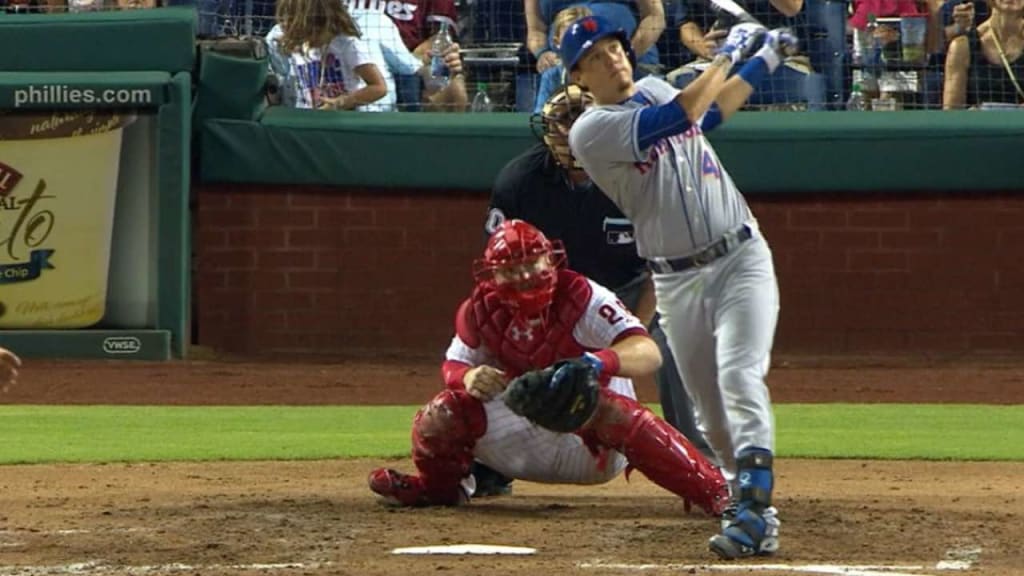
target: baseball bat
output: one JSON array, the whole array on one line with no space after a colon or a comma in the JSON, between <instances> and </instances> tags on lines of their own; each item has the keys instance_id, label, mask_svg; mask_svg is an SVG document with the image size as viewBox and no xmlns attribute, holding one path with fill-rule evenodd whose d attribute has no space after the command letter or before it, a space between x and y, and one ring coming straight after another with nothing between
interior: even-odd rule
<instances>
[{"instance_id":1,"label":"baseball bat","mask_svg":"<svg viewBox=\"0 0 1024 576\"><path fill-rule=\"evenodd\" d=\"M763 26L763 24L738 3L733 0L707 0L717 9L723 11L737 18L740 22L757 24Z\"/></svg>"}]
</instances>

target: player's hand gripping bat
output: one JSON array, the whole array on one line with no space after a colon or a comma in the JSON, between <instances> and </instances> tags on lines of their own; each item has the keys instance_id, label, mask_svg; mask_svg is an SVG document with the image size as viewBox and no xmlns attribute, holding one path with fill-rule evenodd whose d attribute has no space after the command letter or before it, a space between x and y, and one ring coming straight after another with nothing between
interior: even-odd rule
<instances>
[{"instance_id":1,"label":"player's hand gripping bat","mask_svg":"<svg viewBox=\"0 0 1024 576\"><path fill-rule=\"evenodd\" d=\"M730 14L742 23L750 23L763 26L765 25L752 15L742 6L734 0L708 0L714 9ZM792 55L797 52L797 47L786 47L785 51L787 55Z\"/></svg>"}]
</instances>

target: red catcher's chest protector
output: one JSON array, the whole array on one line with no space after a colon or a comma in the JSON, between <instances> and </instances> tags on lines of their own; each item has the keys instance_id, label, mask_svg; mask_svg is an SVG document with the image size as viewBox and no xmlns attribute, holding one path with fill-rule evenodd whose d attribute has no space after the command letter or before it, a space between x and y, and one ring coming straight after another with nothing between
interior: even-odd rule
<instances>
[{"instance_id":1,"label":"red catcher's chest protector","mask_svg":"<svg viewBox=\"0 0 1024 576\"><path fill-rule=\"evenodd\" d=\"M592 295L592 289L586 278L576 272L559 270L556 290L544 322L534 326L526 325L514 317L514 313L502 304L495 293L476 288L472 295L460 308L456 324L457 335L469 346L475 348L482 344L495 355L510 379L527 371L546 367L558 360L580 356L587 350L573 338L573 329L586 310Z\"/></svg>"}]
</instances>

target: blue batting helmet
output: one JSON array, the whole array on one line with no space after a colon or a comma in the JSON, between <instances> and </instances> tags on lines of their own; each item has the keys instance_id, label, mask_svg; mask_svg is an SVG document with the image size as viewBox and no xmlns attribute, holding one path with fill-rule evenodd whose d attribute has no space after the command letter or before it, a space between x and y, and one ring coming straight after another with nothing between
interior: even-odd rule
<instances>
[{"instance_id":1,"label":"blue batting helmet","mask_svg":"<svg viewBox=\"0 0 1024 576\"><path fill-rule=\"evenodd\" d=\"M561 38L560 53L561 59L567 71L572 71L586 52L599 40L611 36L618 38L629 58L631 64L635 69L636 63L636 58L628 36L623 28L600 16L591 15L578 19L569 25Z\"/></svg>"}]
</instances>

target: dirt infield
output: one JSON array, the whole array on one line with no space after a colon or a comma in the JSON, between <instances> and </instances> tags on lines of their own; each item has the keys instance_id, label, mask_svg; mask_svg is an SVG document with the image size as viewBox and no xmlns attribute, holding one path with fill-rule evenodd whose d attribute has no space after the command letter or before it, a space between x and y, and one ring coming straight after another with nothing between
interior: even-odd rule
<instances>
[{"instance_id":1,"label":"dirt infield","mask_svg":"<svg viewBox=\"0 0 1024 576\"><path fill-rule=\"evenodd\" d=\"M849 576L976 574L990 576L1024 575L1019 526L1024 525L1024 464L785 460L778 462L777 500L781 509L783 550L773 558L724 566L706 552L706 538L717 529L714 519L684 512L680 503L637 474L597 488L565 487L517 482L514 496L480 500L460 509L397 510L380 507L365 488L365 474L380 461L353 461L103 465L15 466L0 468L0 574L307 574L380 575L471 574L845 574ZM66 362L28 362L21 383L1 400L13 404L408 404L426 401L439 387L436 359L342 359L301 363L217 361L159 364ZM1024 402L1024 362L986 361L778 359L769 380L776 402L960 402L1016 404ZM532 556L393 556L394 547L462 543L499 544L537 548ZM653 390L640 388L641 400L654 401ZM408 459L387 464L410 469Z\"/></svg>"}]
</instances>

